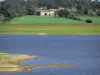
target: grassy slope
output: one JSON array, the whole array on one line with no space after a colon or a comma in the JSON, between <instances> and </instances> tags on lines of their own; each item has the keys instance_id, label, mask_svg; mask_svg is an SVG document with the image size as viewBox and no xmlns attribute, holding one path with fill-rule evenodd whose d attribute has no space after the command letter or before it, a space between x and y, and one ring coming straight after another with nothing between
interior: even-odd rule
<instances>
[{"instance_id":1,"label":"grassy slope","mask_svg":"<svg viewBox=\"0 0 100 75\"><path fill-rule=\"evenodd\" d=\"M96 16L92 17L79 17L84 20L89 19L90 19L94 22L92 23L100 23L100 17Z\"/></svg>"},{"instance_id":2,"label":"grassy slope","mask_svg":"<svg viewBox=\"0 0 100 75\"><path fill-rule=\"evenodd\" d=\"M58 18L51 16L24 16L20 18L16 18L11 21L11 22L18 23L31 24L35 24L33 23L38 24L43 24L41 23L45 24L43 23L48 23L52 24L50 23L57 24L72 24L85 23L84 21L79 21L65 18ZM82 20L91 19L93 20L93 23L100 23L100 17L80 17Z\"/></svg>"},{"instance_id":3,"label":"grassy slope","mask_svg":"<svg viewBox=\"0 0 100 75\"><path fill-rule=\"evenodd\" d=\"M16 18L11 21L13 23L11 24L12 23L6 24L0 24L0 33L3 34L35 34L40 33L55 34L100 34L100 17L80 17L84 20L88 18L93 20L93 24L88 24L83 21L79 21L63 18L58 18L47 16L43 17L45 16L23 16L25 17L17 18ZM16 24L17 23L19 24Z\"/></svg>"},{"instance_id":4,"label":"grassy slope","mask_svg":"<svg viewBox=\"0 0 100 75\"><path fill-rule=\"evenodd\" d=\"M17 23L31 24L35 23L35 24L39 23L37 24L46 23L51 23L64 24L71 24L75 23L73 24L78 23L85 23L82 21L78 21L70 19L62 18L57 18L50 16L23 16L25 17L17 18L13 19L12 22Z\"/></svg>"},{"instance_id":5,"label":"grassy slope","mask_svg":"<svg viewBox=\"0 0 100 75\"><path fill-rule=\"evenodd\" d=\"M62 24L37 24L39 25L36 24L32 25L18 24L14 25L16 24L9 24L3 25L4 24L0 25L0 33L3 34L35 34L40 33L55 34L100 34L100 25L98 24L75 24L71 25L70 23L70 25Z\"/></svg>"}]
</instances>

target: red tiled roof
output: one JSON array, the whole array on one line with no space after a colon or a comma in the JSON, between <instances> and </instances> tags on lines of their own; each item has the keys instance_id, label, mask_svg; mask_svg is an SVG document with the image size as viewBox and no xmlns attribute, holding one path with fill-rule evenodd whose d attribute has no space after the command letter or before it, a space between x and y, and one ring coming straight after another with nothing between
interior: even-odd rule
<instances>
[{"instance_id":1,"label":"red tiled roof","mask_svg":"<svg viewBox=\"0 0 100 75\"><path fill-rule=\"evenodd\" d=\"M58 9L48 9L51 11L56 11Z\"/></svg>"},{"instance_id":2,"label":"red tiled roof","mask_svg":"<svg viewBox=\"0 0 100 75\"><path fill-rule=\"evenodd\" d=\"M56 11L58 9L51 9L47 10L40 10L40 12L45 12Z\"/></svg>"},{"instance_id":3,"label":"red tiled roof","mask_svg":"<svg viewBox=\"0 0 100 75\"><path fill-rule=\"evenodd\" d=\"M50 10L40 10L40 12L50 12Z\"/></svg>"}]
</instances>

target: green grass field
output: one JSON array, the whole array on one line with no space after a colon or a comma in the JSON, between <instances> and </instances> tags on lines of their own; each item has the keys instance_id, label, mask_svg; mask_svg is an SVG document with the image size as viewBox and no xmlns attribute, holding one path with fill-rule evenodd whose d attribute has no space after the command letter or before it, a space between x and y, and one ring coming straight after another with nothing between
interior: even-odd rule
<instances>
[{"instance_id":1,"label":"green grass field","mask_svg":"<svg viewBox=\"0 0 100 75\"><path fill-rule=\"evenodd\" d=\"M40 16L41 17L37 16L23 16L25 17L17 18L13 19L10 23L0 23L0 34L36 34L40 33L51 34L100 34L100 20L99 22L100 17L81 17L82 20L84 20L88 18L92 19L93 21L93 23L91 24L86 23L83 21L79 21L68 19L62 18L58 18L47 16L46 17Z\"/></svg>"},{"instance_id":2,"label":"green grass field","mask_svg":"<svg viewBox=\"0 0 100 75\"><path fill-rule=\"evenodd\" d=\"M34 24L30 25L32 24L29 25L25 24L27 25L23 24L7 24L3 25L4 24L0 25L0 34L36 34L40 33L51 34L100 34L100 25L98 24L82 24L81 25L79 24L74 25L76 24L69 25L63 24L37 24L39 25L36 24L32 25Z\"/></svg>"},{"instance_id":3,"label":"green grass field","mask_svg":"<svg viewBox=\"0 0 100 75\"><path fill-rule=\"evenodd\" d=\"M20 18L16 18L11 21L11 22L18 23L31 24L40 24L49 23L52 24L50 23L57 24L67 24L80 23L85 23L82 21L78 21L70 19L64 18L58 18L51 16L24 16Z\"/></svg>"},{"instance_id":4,"label":"green grass field","mask_svg":"<svg viewBox=\"0 0 100 75\"><path fill-rule=\"evenodd\" d=\"M94 22L92 23L99 23L100 25L100 17L98 16L90 17L84 16L79 18L83 19L82 20L90 19Z\"/></svg>"},{"instance_id":5,"label":"green grass field","mask_svg":"<svg viewBox=\"0 0 100 75\"><path fill-rule=\"evenodd\" d=\"M51 16L24 16L22 17L13 19L11 22L13 23L17 23L30 24L42 24L49 23L52 24L50 23L57 24L74 24L85 23L85 21L71 20L73 19L63 18L58 18ZM93 21L93 23L100 23L99 19L100 21L100 17L79 17L83 20L88 19L92 19Z\"/></svg>"}]
</instances>

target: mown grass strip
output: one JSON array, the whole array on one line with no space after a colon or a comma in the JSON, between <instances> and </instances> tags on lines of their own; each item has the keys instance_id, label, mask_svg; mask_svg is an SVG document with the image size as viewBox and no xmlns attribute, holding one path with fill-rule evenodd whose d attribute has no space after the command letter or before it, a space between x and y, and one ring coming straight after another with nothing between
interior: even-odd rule
<instances>
[{"instance_id":1,"label":"mown grass strip","mask_svg":"<svg viewBox=\"0 0 100 75\"><path fill-rule=\"evenodd\" d=\"M100 34L100 25L98 24L69 24L71 25L67 24L32 24L34 25L31 24L27 25L29 24L23 25L25 24L3 24L1 25L0 26L0 34L35 34L39 33L54 34Z\"/></svg>"}]
</instances>

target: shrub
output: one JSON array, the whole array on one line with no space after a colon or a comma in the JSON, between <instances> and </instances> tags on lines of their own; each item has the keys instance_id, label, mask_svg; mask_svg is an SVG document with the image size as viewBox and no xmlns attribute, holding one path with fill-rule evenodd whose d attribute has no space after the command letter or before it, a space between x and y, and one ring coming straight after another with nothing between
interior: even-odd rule
<instances>
[{"instance_id":1,"label":"shrub","mask_svg":"<svg viewBox=\"0 0 100 75\"><path fill-rule=\"evenodd\" d=\"M80 18L77 18L77 20L82 21Z\"/></svg>"},{"instance_id":2,"label":"shrub","mask_svg":"<svg viewBox=\"0 0 100 75\"><path fill-rule=\"evenodd\" d=\"M37 16L40 16L41 14L42 13L38 11L37 14Z\"/></svg>"},{"instance_id":3,"label":"shrub","mask_svg":"<svg viewBox=\"0 0 100 75\"><path fill-rule=\"evenodd\" d=\"M71 13L66 17L72 19L76 16L73 12L69 12Z\"/></svg>"},{"instance_id":4,"label":"shrub","mask_svg":"<svg viewBox=\"0 0 100 75\"><path fill-rule=\"evenodd\" d=\"M67 17L68 16L70 12L68 10L64 9L65 10L59 10L57 13L59 17Z\"/></svg>"},{"instance_id":5,"label":"shrub","mask_svg":"<svg viewBox=\"0 0 100 75\"><path fill-rule=\"evenodd\" d=\"M70 13L67 18L69 18L75 20L81 21L81 19L77 17L77 15L75 13L71 12Z\"/></svg>"},{"instance_id":6,"label":"shrub","mask_svg":"<svg viewBox=\"0 0 100 75\"><path fill-rule=\"evenodd\" d=\"M73 12L70 11L66 9L62 9L64 10L60 10L55 12L55 16L59 15L57 16L62 17L63 17L75 20L82 21L81 19L77 17L77 15Z\"/></svg>"},{"instance_id":7,"label":"shrub","mask_svg":"<svg viewBox=\"0 0 100 75\"><path fill-rule=\"evenodd\" d=\"M74 20L78 20L78 18L77 17L73 17Z\"/></svg>"},{"instance_id":8,"label":"shrub","mask_svg":"<svg viewBox=\"0 0 100 75\"><path fill-rule=\"evenodd\" d=\"M68 18L75 20L82 21L82 20L74 15L70 15Z\"/></svg>"},{"instance_id":9,"label":"shrub","mask_svg":"<svg viewBox=\"0 0 100 75\"><path fill-rule=\"evenodd\" d=\"M86 19L85 22L90 23L92 23L92 20L90 19Z\"/></svg>"}]
</instances>

